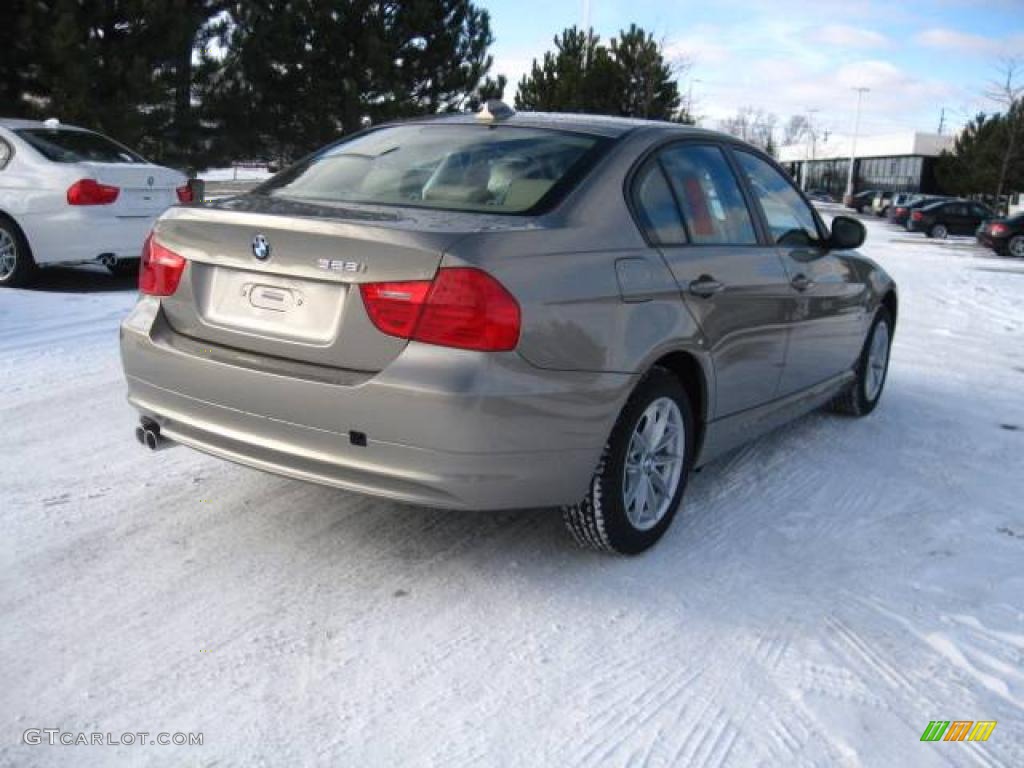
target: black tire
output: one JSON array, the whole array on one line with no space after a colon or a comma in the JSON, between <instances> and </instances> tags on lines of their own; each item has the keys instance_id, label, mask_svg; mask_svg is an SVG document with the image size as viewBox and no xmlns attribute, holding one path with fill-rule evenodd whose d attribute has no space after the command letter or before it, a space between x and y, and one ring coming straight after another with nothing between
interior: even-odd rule
<instances>
[{"instance_id":1,"label":"black tire","mask_svg":"<svg viewBox=\"0 0 1024 768\"><path fill-rule=\"evenodd\" d=\"M853 383L829 404L833 411L855 417L864 417L874 410L883 394L888 371L894 327L891 314L887 308L883 307L878 310L870 329L856 367L856 377ZM888 330L888 344L881 383L873 398L868 397L866 383L869 361L869 351L880 323L885 323Z\"/></svg>"},{"instance_id":2,"label":"black tire","mask_svg":"<svg viewBox=\"0 0 1024 768\"><path fill-rule=\"evenodd\" d=\"M0 214L0 243L9 243L13 245L14 266L9 271L0 263L0 287L24 287L32 283L36 275L37 267L28 244L22 232L15 222L7 216Z\"/></svg>"},{"instance_id":3,"label":"black tire","mask_svg":"<svg viewBox=\"0 0 1024 768\"><path fill-rule=\"evenodd\" d=\"M107 267L111 274L117 277L122 277L137 276L140 265L140 258L133 258L131 259L122 259Z\"/></svg>"},{"instance_id":4,"label":"black tire","mask_svg":"<svg viewBox=\"0 0 1024 768\"><path fill-rule=\"evenodd\" d=\"M654 545L669 527L681 504L693 458L695 427L689 396L677 377L664 368L653 368L641 381L631 395L618 419L601 456L587 495L581 502L563 508L563 519L569 531L580 546L606 552L628 555L639 554ZM637 527L630 521L623 498L624 477L626 456L633 433L649 405L663 396L669 398L678 406L685 433L685 448L678 485L665 513L654 526L645 530Z\"/></svg>"},{"instance_id":5,"label":"black tire","mask_svg":"<svg viewBox=\"0 0 1024 768\"><path fill-rule=\"evenodd\" d=\"M945 239L948 237L948 228L942 224L934 224L928 231L928 236L932 238Z\"/></svg>"}]
</instances>

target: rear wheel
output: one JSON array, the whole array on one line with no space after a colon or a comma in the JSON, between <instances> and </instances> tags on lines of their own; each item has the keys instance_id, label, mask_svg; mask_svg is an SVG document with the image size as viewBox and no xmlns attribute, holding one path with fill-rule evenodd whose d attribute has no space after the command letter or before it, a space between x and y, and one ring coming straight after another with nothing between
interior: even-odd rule
<instances>
[{"instance_id":1,"label":"rear wheel","mask_svg":"<svg viewBox=\"0 0 1024 768\"><path fill-rule=\"evenodd\" d=\"M856 378L852 385L832 401L832 410L854 416L864 416L872 412L880 399L886 381L892 338L892 320L890 312L884 307L878 311L857 365Z\"/></svg>"},{"instance_id":2,"label":"rear wheel","mask_svg":"<svg viewBox=\"0 0 1024 768\"><path fill-rule=\"evenodd\" d=\"M1011 257L1024 258L1024 235L1016 235L1010 239L1007 245L1007 251Z\"/></svg>"},{"instance_id":3,"label":"rear wheel","mask_svg":"<svg viewBox=\"0 0 1024 768\"><path fill-rule=\"evenodd\" d=\"M11 287L21 287L29 284L35 275L36 266L27 243L19 228L12 220L0 214L0 286Z\"/></svg>"},{"instance_id":4,"label":"rear wheel","mask_svg":"<svg viewBox=\"0 0 1024 768\"><path fill-rule=\"evenodd\" d=\"M945 225L936 223L928 230L928 235L933 238L942 239L946 239L948 236L948 230Z\"/></svg>"},{"instance_id":5,"label":"rear wheel","mask_svg":"<svg viewBox=\"0 0 1024 768\"><path fill-rule=\"evenodd\" d=\"M606 445L587 496L577 504L562 508L566 525L580 546L622 554L638 554L656 543L668 528L680 505L692 459L694 427L689 399L678 379L664 368L654 368L644 378L630 397L618 420Z\"/></svg>"}]
</instances>

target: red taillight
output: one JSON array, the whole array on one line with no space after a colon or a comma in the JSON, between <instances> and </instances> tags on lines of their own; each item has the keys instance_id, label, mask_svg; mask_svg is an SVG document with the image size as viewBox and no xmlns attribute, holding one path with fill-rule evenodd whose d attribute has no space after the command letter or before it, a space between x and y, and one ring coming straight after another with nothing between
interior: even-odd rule
<instances>
[{"instance_id":1,"label":"red taillight","mask_svg":"<svg viewBox=\"0 0 1024 768\"><path fill-rule=\"evenodd\" d=\"M895 211L895 215L897 216L901 216L906 214L908 210L904 207L897 207Z\"/></svg>"},{"instance_id":2,"label":"red taillight","mask_svg":"<svg viewBox=\"0 0 1024 768\"><path fill-rule=\"evenodd\" d=\"M996 236L1001 236L1005 235L1008 231L1008 227L1004 224L999 223L996 223L989 225L988 230L991 235Z\"/></svg>"},{"instance_id":3,"label":"red taillight","mask_svg":"<svg viewBox=\"0 0 1024 768\"><path fill-rule=\"evenodd\" d=\"M142 293L154 296L170 296L174 294L178 286L187 261L181 256L161 245L150 234L145 241L143 248L139 274L139 289Z\"/></svg>"},{"instance_id":4,"label":"red taillight","mask_svg":"<svg viewBox=\"0 0 1024 768\"><path fill-rule=\"evenodd\" d=\"M492 276L476 268L442 268L432 281L370 283L361 285L362 298L370 319L379 330L390 335L442 346L483 351L513 350L518 341L520 329L520 308L513 296Z\"/></svg>"},{"instance_id":5,"label":"red taillight","mask_svg":"<svg viewBox=\"0 0 1024 768\"><path fill-rule=\"evenodd\" d=\"M360 285L363 302L372 321L377 328L386 334L408 339L412 337L425 300L432 285L431 281L411 281L405 282L371 283Z\"/></svg>"},{"instance_id":6,"label":"red taillight","mask_svg":"<svg viewBox=\"0 0 1024 768\"><path fill-rule=\"evenodd\" d=\"M924 214L920 211L916 210L912 212L911 217L914 221L920 221L924 218Z\"/></svg>"},{"instance_id":7,"label":"red taillight","mask_svg":"<svg viewBox=\"0 0 1024 768\"><path fill-rule=\"evenodd\" d=\"M191 203L194 201L193 190L189 184L187 184L176 188L176 192L179 202L184 203Z\"/></svg>"},{"instance_id":8,"label":"red taillight","mask_svg":"<svg viewBox=\"0 0 1024 768\"><path fill-rule=\"evenodd\" d=\"M82 179L71 185L67 191L67 201L70 205L77 206L106 205L114 203L117 199L120 191L118 187L102 184L92 179Z\"/></svg>"}]
</instances>

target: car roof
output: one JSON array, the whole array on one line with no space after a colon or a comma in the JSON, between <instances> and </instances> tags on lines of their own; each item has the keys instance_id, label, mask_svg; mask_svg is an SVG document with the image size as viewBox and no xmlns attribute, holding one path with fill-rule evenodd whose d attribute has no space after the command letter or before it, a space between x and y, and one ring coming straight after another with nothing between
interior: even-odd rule
<instances>
[{"instance_id":1,"label":"car roof","mask_svg":"<svg viewBox=\"0 0 1024 768\"><path fill-rule=\"evenodd\" d=\"M658 128L670 130L685 135L732 138L722 133L666 121L589 114L569 113L517 112L510 115L487 120L480 119L476 113L463 113L413 118L388 124L397 125L414 123L435 124L509 125L570 131L614 138L640 128Z\"/></svg>"},{"instance_id":2,"label":"car roof","mask_svg":"<svg viewBox=\"0 0 1024 768\"><path fill-rule=\"evenodd\" d=\"M47 126L44 121L15 118L6 118L0 117L0 127L12 130L31 128L46 128ZM86 129L77 126L61 123L56 128L70 130L85 131Z\"/></svg>"}]
</instances>

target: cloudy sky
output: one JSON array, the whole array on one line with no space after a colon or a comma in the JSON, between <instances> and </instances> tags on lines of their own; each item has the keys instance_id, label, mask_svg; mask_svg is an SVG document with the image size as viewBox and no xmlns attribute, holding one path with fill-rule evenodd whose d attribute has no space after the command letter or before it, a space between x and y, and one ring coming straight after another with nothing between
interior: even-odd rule
<instances>
[{"instance_id":1,"label":"cloudy sky","mask_svg":"<svg viewBox=\"0 0 1024 768\"><path fill-rule=\"evenodd\" d=\"M504 95L511 102L517 81L552 44L553 34L586 18L604 40L634 21L662 39L671 58L690 65L679 77L684 99L692 81L695 109L709 128L744 104L774 112L782 122L790 115L814 110L815 124L841 134L852 130L856 86L868 87L862 111L862 135L910 130L936 131L944 107L947 131L955 129L978 110L993 108L984 95L987 83L997 76L1001 57L1016 55L1024 65L1024 0L886 0L817 0L809 3L782 0L480 0L491 13L496 40L494 72L508 75L511 84Z\"/></svg>"}]
</instances>

